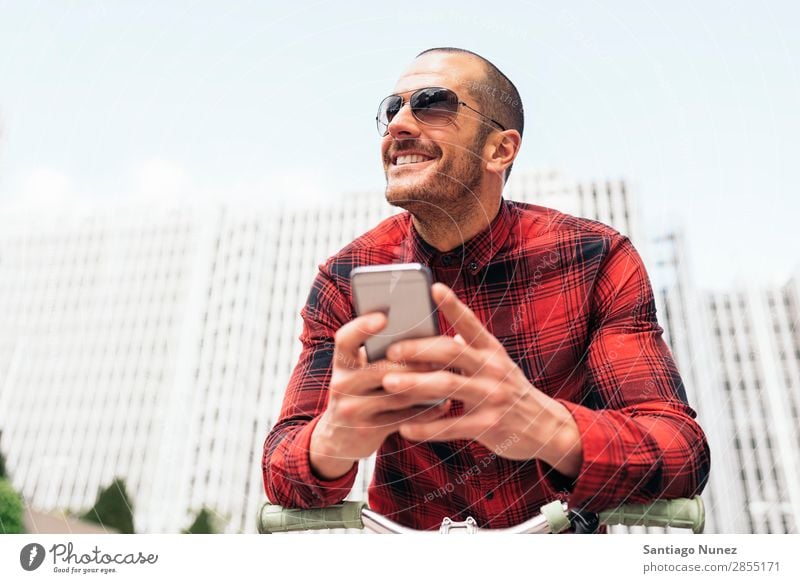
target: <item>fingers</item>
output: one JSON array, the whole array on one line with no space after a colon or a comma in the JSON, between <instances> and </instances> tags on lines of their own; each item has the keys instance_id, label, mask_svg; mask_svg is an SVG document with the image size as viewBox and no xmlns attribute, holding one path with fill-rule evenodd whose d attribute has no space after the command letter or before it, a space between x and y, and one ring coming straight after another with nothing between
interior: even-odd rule
<instances>
[{"instance_id":1,"label":"fingers","mask_svg":"<svg viewBox=\"0 0 800 583\"><path fill-rule=\"evenodd\" d=\"M432 400L444 398L457 399L465 403L465 407L470 409L484 401L495 385L491 380L475 377L469 377L442 370L434 372L411 372L389 373L383 378L383 386L387 393L418 401Z\"/></svg>"},{"instance_id":2,"label":"fingers","mask_svg":"<svg viewBox=\"0 0 800 583\"><path fill-rule=\"evenodd\" d=\"M348 368L354 368L360 365L361 347L368 338L382 330L387 325L387 318L383 313L373 312L353 319L339 328L335 335L334 360L334 366L344 366Z\"/></svg>"},{"instance_id":3,"label":"fingers","mask_svg":"<svg viewBox=\"0 0 800 583\"><path fill-rule=\"evenodd\" d=\"M335 372L336 378L331 383L330 389L337 394L351 396L365 395L374 390L382 387L382 382L385 375L394 372L430 372L433 366L428 363L407 363L391 361L385 359L373 363L365 364L360 368L356 368Z\"/></svg>"},{"instance_id":4,"label":"fingers","mask_svg":"<svg viewBox=\"0 0 800 583\"><path fill-rule=\"evenodd\" d=\"M449 400L440 405L426 408L424 407L409 407L401 410L393 411L388 411L376 414L372 418L376 428L395 429L399 428L402 424L410 422L425 424L436 420L447 414L451 404Z\"/></svg>"},{"instance_id":5,"label":"fingers","mask_svg":"<svg viewBox=\"0 0 800 583\"><path fill-rule=\"evenodd\" d=\"M407 393L393 393L379 389L363 397L359 405L361 414L365 417L373 416L385 413L399 411L414 408L418 413L420 409L427 409L438 406L430 404L435 401L447 401L447 399L435 397L431 398L424 398L415 394Z\"/></svg>"},{"instance_id":6,"label":"fingers","mask_svg":"<svg viewBox=\"0 0 800 583\"><path fill-rule=\"evenodd\" d=\"M447 336L437 336L426 338L400 341L390 346L386 356L392 360L412 363L427 362L437 366L435 368L452 368L460 370L469 375L473 375L482 371L486 364L485 357L474 348L470 346L466 346Z\"/></svg>"},{"instance_id":7,"label":"fingers","mask_svg":"<svg viewBox=\"0 0 800 583\"><path fill-rule=\"evenodd\" d=\"M477 413L455 417L450 417L425 421L421 419L412 419L402 425L397 429L403 438L413 441L446 441L462 439L480 439L486 431L486 426Z\"/></svg>"},{"instance_id":8,"label":"fingers","mask_svg":"<svg viewBox=\"0 0 800 583\"><path fill-rule=\"evenodd\" d=\"M435 283L432 287L432 296L438 307L446 319L455 329L467 344L479 348L485 348L495 346L499 343L478 318L465 304L461 302L453 291L443 283Z\"/></svg>"}]
</instances>

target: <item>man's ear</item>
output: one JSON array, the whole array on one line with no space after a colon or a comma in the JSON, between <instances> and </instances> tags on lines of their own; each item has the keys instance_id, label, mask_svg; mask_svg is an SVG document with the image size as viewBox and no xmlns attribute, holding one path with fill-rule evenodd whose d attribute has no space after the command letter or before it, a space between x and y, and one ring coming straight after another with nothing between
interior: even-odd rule
<instances>
[{"instance_id":1,"label":"man's ear","mask_svg":"<svg viewBox=\"0 0 800 583\"><path fill-rule=\"evenodd\" d=\"M504 177L505 171L513 162L519 152L521 145L521 137L518 131L513 129L492 133L487 141L488 150L487 153L487 164L486 169L491 172L495 172Z\"/></svg>"}]
</instances>

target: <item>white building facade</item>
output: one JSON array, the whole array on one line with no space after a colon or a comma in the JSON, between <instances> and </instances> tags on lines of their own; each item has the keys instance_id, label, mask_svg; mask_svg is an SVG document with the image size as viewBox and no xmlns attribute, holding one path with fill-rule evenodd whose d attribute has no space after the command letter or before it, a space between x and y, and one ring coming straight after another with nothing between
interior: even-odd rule
<instances>
[{"instance_id":1,"label":"white building facade","mask_svg":"<svg viewBox=\"0 0 800 583\"><path fill-rule=\"evenodd\" d=\"M714 352L718 360L718 375L725 396L716 405L721 416L728 419L731 427L726 451L732 458L724 473L729 482L728 495L737 502L733 510L737 532L772 533L797 533L800 514L800 340L798 336L800 287L796 276L784 286L763 290L752 286L726 293L707 294L705 298L715 341Z\"/></svg>"},{"instance_id":2,"label":"white building facade","mask_svg":"<svg viewBox=\"0 0 800 583\"><path fill-rule=\"evenodd\" d=\"M0 219L0 442L13 483L31 507L41 511L69 510L77 513L92 507L99 490L121 476L133 501L136 532L178 532L191 524L194 515L204 507L212 510L227 532L254 532L257 508L265 501L259 462L266 433L275 421L290 372L299 354L300 312L320 261L391 212L381 197L355 196L324 209L137 209L5 216Z\"/></svg>"}]
</instances>

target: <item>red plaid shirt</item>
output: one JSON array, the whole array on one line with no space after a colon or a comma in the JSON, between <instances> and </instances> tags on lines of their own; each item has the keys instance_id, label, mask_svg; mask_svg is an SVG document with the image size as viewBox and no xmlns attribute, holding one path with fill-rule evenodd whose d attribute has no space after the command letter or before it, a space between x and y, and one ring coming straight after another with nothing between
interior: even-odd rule
<instances>
[{"instance_id":1,"label":"red plaid shirt","mask_svg":"<svg viewBox=\"0 0 800 583\"><path fill-rule=\"evenodd\" d=\"M582 439L583 459L577 478L570 480L540 460L512 461L495 452L471 441L412 443L394 433L380 446L368 494L370 507L409 527L436 529L445 515L462 520L470 514L481 527L500 528L515 525L535 515L543 504L557 498L596 511L622 503L693 495L703 490L709 471L709 446L687 402L682 380L657 322L654 298L644 264L628 238L606 225L539 206L504 200L491 226L455 250L441 254L418 236L408 213L395 215L360 237L322 264L303 311L302 351L287 388L280 418L266 439L262 463L266 494L272 502L292 507L319 507L343 501L354 483L358 464L338 480L321 480L310 467L308 450L312 431L327 402L327 388L331 378L334 332L355 316L349 275L353 268L366 265L417 262L430 266L435 280L448 284L497 338L534 386L564 404L575 418ZM450 336L456 334L440 316L440 329ZM457 401L449 416L464 412Z\"/></svg>"}]
</instances>

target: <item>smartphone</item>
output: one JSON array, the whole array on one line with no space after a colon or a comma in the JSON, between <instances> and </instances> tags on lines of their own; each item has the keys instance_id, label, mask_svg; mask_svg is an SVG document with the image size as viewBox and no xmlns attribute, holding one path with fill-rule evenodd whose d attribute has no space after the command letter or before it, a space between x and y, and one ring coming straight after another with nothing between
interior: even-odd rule
<instances>
[{"instance_id":1,"label":"smartphone","mask_svg":"<svg viewBox=\"0 0 800 583\"><path fill-rule=\"evenodd\" d=\"M435 336L440 334L436 309L431 295L432 275L428 267L418 263L369 266L355 268L351 273L353 296L357 315L378 311L387 315L387 324L382 331L366 340L365 345L368 361L373 362L385 358L386 351L391 344L400 340ZM419 402L415 407L434 407L446 401L446 399Z\"/></svg>"},{"instance_id":2,"label":"smartphone","mask_svg":"<svg viewBox=\"0 0 800 583\"><path fill-rule=\"evenodd\" d=\"M385 358L386 351L391 344L400 340L435 336L440 335L436 309L431 295L432 277L429 267L417 263L368 266L356 268L350 273L356 312L359 316L368 313L377 311L386 314L388 321L386 327L379 333L368 339L365 344L368 361L373 362Z\"/></svg>"}]
</instances>

